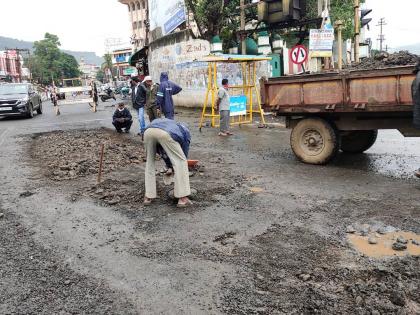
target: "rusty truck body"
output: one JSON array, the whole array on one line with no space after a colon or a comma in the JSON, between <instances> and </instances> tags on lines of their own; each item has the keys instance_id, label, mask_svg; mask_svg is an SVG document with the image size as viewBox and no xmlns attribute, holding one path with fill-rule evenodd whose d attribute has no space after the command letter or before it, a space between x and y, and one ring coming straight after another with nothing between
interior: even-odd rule
<instances>
[{"instance_id":1,"label":"rusty truck body","mask_svg":"<svg viewBox=\"0 0 420 315\"><path fill-rule=\"evenodd\" d=\"M375 143L378 129L397 129L405 136L420 136L419 130L415 130L412 125L413 107L411 92L411 86L415 76L413 72L415 66L404 66L383 69L347 71L329 73L296 75L264 80L261 85L263 102L266 111L271 111L286 117L286 126L292 129L290 140L292 149L297 157L303 162L313 164L325 164L333 158L339 150L348 153L361 153L368 149Z\"/></svg>"}]
</instances>

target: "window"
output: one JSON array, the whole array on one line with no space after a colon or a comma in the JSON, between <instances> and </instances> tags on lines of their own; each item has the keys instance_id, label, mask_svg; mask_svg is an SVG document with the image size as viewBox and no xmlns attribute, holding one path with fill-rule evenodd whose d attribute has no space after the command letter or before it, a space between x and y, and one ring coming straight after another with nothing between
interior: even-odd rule
<instances>
[{"instance_id":1,"label":"window","mask_svg":"<svg viewBox=\"0 0 420 315\"><path fill-rule=\"evenodd\" d=\"M137 22L133 22L133 29L135 30L137 27Z\"/></svg>"},{"instance_id":2,"label":"window","mask_svg":"<svg viewBox=\"0 0 420 315\"><path fill-rule=\"evenodd\" d=\"M142 27L142 23L140 20L138 23L138 29L141 29Z\"/></svg>"},{"instance_id":3,"label":"window","mask_svg":"<svg viewBox=\"0 0 420 315\"><path fill-rule=\"evenodd\" d=\"M133 12L134 10L135 12L136 7L135 9L135 5L133 2L131 6Z\"/></svg>"},{"instance_id":4,"label":"window","mask_svg":"<svg viewBox=\"0 0 420 315\"><path fill-rule=\"evenodd\" d=\"M142 1L142 8L145 9L146 7L146 2L144 1Z\"/></svg>"},{"instance_id":5,"label":"window","mask_svg":"<svg viewBox=\"0 0 420 315\"><path fill-rule=\"evenodd\" d=\"M137 10L138 10L142 9L140 7L140 3L139 2L135 3L137 4Z\"/></svg>"}]
</instances>

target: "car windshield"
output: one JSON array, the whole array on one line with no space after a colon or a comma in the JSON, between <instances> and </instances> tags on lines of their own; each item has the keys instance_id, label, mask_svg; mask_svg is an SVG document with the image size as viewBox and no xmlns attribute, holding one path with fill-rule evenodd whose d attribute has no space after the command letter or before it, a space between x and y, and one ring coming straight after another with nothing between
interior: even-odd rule
<instances>
[{"instance_id":1,"label":"car windshield","mask_svg":"<svg viewBox=\"0 0 420 315\"><path fill-rule=\"evenodd\" d=\"M0 95L23 94L26 94L28 91L28 85L24 84L3 84L1 85L0 86Z\"/></svg>"}]
</instances>

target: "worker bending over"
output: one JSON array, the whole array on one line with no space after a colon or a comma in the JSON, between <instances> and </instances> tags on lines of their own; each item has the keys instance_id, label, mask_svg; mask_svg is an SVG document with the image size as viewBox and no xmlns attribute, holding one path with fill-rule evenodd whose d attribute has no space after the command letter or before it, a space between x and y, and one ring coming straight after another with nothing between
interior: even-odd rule
<instances>
[{"instance_id":1,"label":"worker bending over","mask_svg":"<svg viewBox=\"0 0 420 315\"><path fill-rule=\"evenodd\" d=\"M165 118L160 118L152 121L146 129L144 136L144 142L147 159L145 173L145 192L144 205L150 205L157 196L156 187L156 176L155 159L156 153L159 153L165 161L167 167L172 167L174 172L174 196L178 199L178 207L185 207L192 204L188 197L191 193L190 188L188 164L187 160L191 137L189 130L186 126L173 120Z\"/></svg>"}]
</instances>

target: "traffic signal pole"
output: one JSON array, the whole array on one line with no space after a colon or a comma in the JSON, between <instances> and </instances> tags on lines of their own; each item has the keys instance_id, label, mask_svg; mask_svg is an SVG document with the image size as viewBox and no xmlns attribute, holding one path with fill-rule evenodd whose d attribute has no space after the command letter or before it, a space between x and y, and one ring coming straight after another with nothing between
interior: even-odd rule
<instances>
[{"instance_id":1,"label":"traffic signal pole","mask_svg":"<svg viewBox=\"0 0 420 315\"><path fill-rule=\"evenodd\" d=\"M360 0L354 0L354 20L355 30L354 49L354 54L355 62L357 62L358 63L360 59L359 56L359 44L360 38L359 40L360 32L360 21L359 12Z\"/></svg>"}]
</instances>

